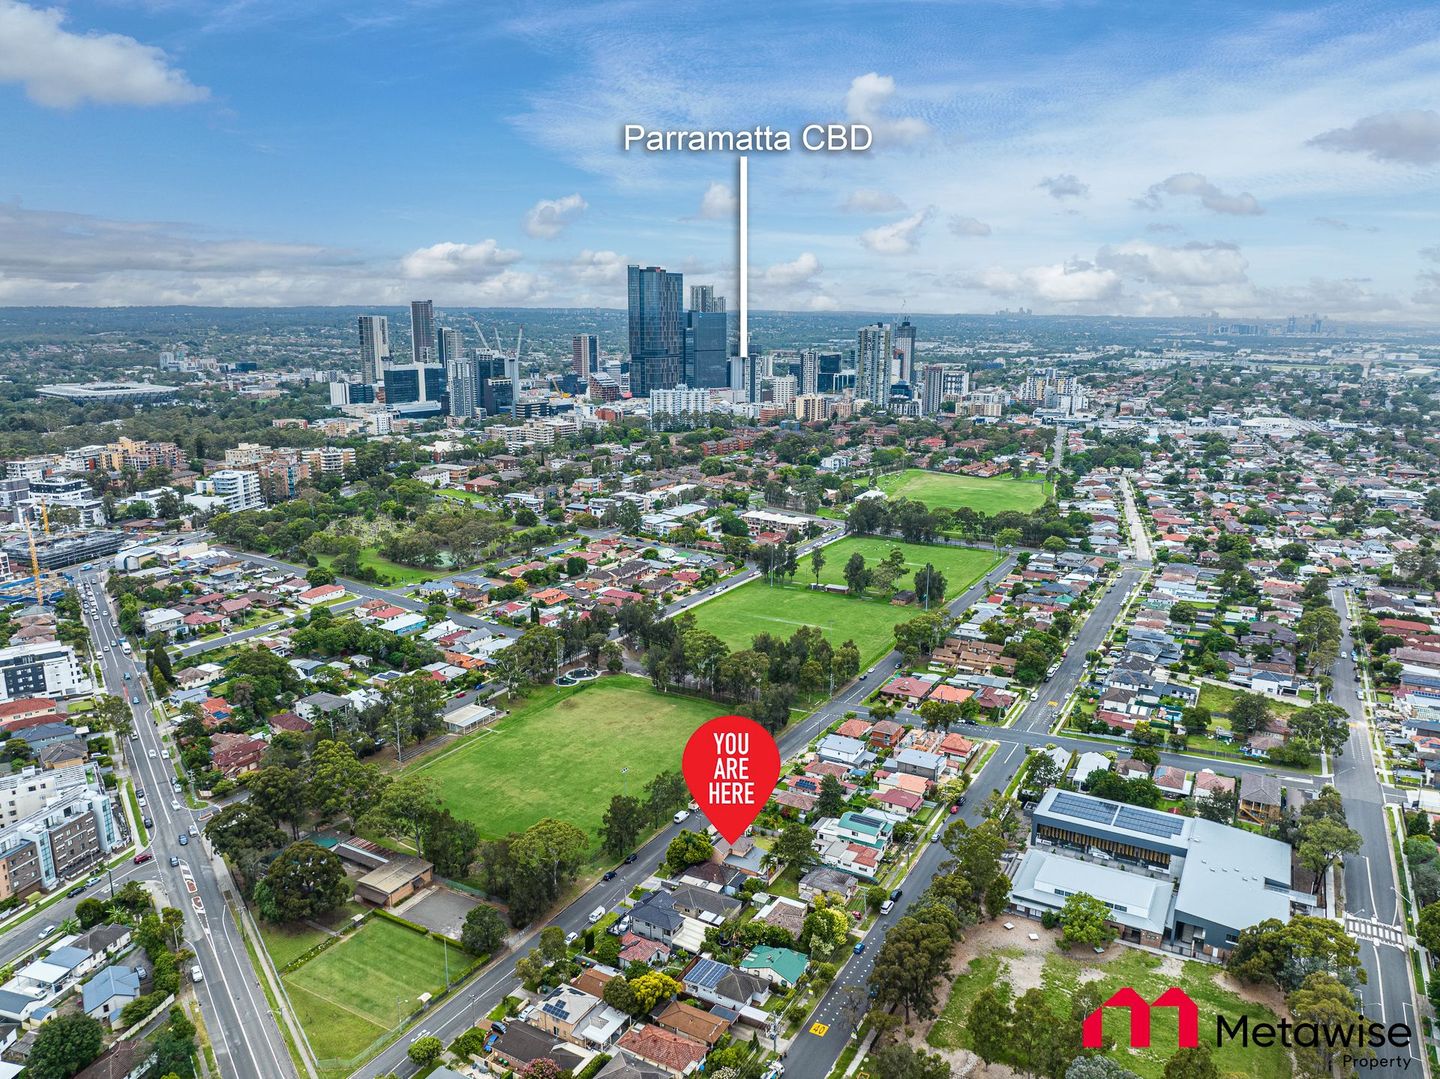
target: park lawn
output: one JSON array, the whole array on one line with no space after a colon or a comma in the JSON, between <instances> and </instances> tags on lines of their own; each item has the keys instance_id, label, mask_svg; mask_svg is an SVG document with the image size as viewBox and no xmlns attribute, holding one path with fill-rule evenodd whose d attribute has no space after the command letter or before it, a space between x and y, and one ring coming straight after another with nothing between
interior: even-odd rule
<instances>
[{"instance_id":1,"label":"park lawn","mask_svg":"<svg viewBox=\"0 0 1440 1079\"><path fill-rule=\"evenodd\" d=\"M985 478L951 474L919 469L908 469L880 477L879 486L891 498L904 498L922 502L932 509L957 509L964 506L990 516L1005 511L1030 512L1042 506L1051 493L1050 483L1040 478L1016 479L1010 476Z\"/></svg>"},{"instance_id":2,"label":"park lawn","mask_svg":"<svg viewBox=\"0 0 1440 1079\"><path fill-rule=\"evenodd\" d=\"M419 1007L418 998L423 992L436 993L445 987L445 956L442 941L381 918L371 918L360 930L282 977L287 993L322 1069L331 1071L367 1050ZM458 976L469 962L457 948L450 958L451 971Z\"/></svg>"},{"instance_id":3,"label":"park lawn","mask_svg":"<svg viewBox=\"0 0 1440 1079\"><path fill-rule=\"evenodd\" d=\"M856 597L812 590L809 585L814 579L809 556L802 556L794 580L771 584L763 579L748 583L693 608L700 626L716 634L733 649L747 648L755 634L765 632L787 637L802 626L817 626L834 646L853 638L865 667L893 648L893 626L922 612L915 606L897 606L877 596ZM906 555L906 575L896 582L901 589L913 586L913 574L928 562L945 576L947 601L961 594L1000 561L998 553L972 548L914 544L874 537L848 537L822 548L825 561L819 579L824 584L844 584L844 566L853 553L858 551L872 567L897 547Z\"/></svg>"},{"instance_id":4,"label":"park lawn","mask_svg":"<svg viewBox=\"0 0 1440 1079\"><path fill-rule=\"evenodd\" d=\"M673 693L661 694L646 680L624 676L613 676L576 687L545 687L535 691L496 726L411 765L432 780L446 808L475 823L484 837L499 838L550 817L574 824L594 838L613 794L642 795L645 783L664 770L678 770L684 744L699 726L725 710L721 705ZM599 858L598 842L591 851Z\"/></svg>"},{"instance_id":5,"label":"park lawn","mask_svg":"<svg viewBox=\"0 0 1440 1079\"><path fill-rule=\"evenodd\" d=\"M429 570L402 565L382 557L375 548L367 547L362 549L359 559L360 566L373 569L379 576L379 584L393 586L403 586L423 583L436 579L449 573L460 572L459 568L448 568L444 570ZM317 560L322 565L330 569L335 555L317 555Z\"/></svg>"},{"instance_id":6,"label":"park lawn","mask_svg":"<svg viewBox=\"0 0 1440 1079\"><path fill-rule=\"evenodd\" d=\"M311 948L317 946L329 935L323 929L300 923L278 925L257 918L261 936L273 963L277 969L284 967ZM365 908L359 903L347 902L323 919L316 919L324 926L337 930L342 929L352 916L365 912Z\"/></svg>"},{"instance_id":7,"label":"park lawn","mask_svg":"<svg viewBox=\"0 0 1440 1079\"><path fill-rule=\"evenodd\" d=\"M1184 962L1179 980L1160 973L1161 957L1121 947L1107 963L1084 965L1067 956L1054 953L1045 959L1040 983L1057 1014L1068 1009L1083 972L1098 970L1102 998L1127 985L1151 1001L1176 983L1199 1005L1201 1034L1215 1029L1215 1015L1224 1013L1230 1023L1245 1015L1255 1022L1279 1022L1267 1007L1245 1000L1216 982L1223 969L1200 961ZM936 1048L971 1048L971 1042L965 1026L970 1005L981 990L1001 977L1004 953L978 957L953 981L950 996L926 1039ZM1175 1009L1157 1009L1152 1012L1152 1043L1149 1048L1131 1049L1128 1045L1128 1015L1118 1008L1106 1013L1105 1031L1117 1044L1107 1055L1145 1079L1161 1079L1166 1063L1176 1050L1177 1020ZM1287 1079L1293 1070L1286 1050L1278 1044L1264 1049L1253 1044L1244 1048L1234 1039L1221 1047L1211 1046L1212 1058L1221 1076ZM1015 997L1033 986L1012 984Z\"/></svg>"},{"instance_id":8,"label":"park lawn","mask_svg":"<svg viewBox=\"0 0 1440 1079\"><path fill-rule=\"evenodd\" d=\"M1198 705L1211 709L1212 713L1228 717L1235 702L1243 691L1214 685L1209 683L1201 683ZM1267 695L1266 699L1272 712L1279 716L1288 717L1302 710L1304 706L1277 700Z\"/></svg>"}]
</instances>

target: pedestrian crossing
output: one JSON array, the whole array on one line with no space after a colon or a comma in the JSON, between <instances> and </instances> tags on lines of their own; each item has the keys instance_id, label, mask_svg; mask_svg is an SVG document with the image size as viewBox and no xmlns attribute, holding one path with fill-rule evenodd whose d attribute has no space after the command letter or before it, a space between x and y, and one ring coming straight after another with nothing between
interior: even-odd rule
<instances>
[{"instance_id":1,"label":"pedestrian crossing","mask_svg":"<svg viewBox=\"0 0 1440 1079\"><path fill-rule=\"evenodd\" d=\"M1345 929L1348 934L1358 939L1395 947L1405 950L1407 946L1405 934L1401 927L1346 915L1344 922Z\"/></svg>"}]
</instances>

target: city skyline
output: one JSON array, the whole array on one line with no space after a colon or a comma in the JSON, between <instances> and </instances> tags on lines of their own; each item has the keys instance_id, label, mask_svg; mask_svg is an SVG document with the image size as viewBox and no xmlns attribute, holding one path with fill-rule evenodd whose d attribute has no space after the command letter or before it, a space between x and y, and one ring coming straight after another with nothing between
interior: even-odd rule
<instances>
[{"instance_id":1,"label":"city skyline","mask_svg":"<svg viewBox=\"0 0 1440 1079\"><path fill-rule=\"evenodd\" d=\"M559 10L527 7L483 27L459 4L321 7L298 12L275 5L67 4L62 10L0 0L0 115L17 144L45 148L7 162L0 214L0 304L396 305L421 292L441 306L625 307L625 265L663 265L734 300L734 155L623 153L620 126L799 129L807 121L856 120L873 126L877 148L863 155L751 155L751 301L757 309L979 313L1022 306L1052 314L1303 316L1398 322L1440 322L1440 215L1432 209L1440 135L1431 70L1440 17L1419 5L1388 4L1361 12L1296 4L1258 14L1234 5L1149 13L1143 27L1117 6L1019 5L999 17L938 5L836 10L811 5L748 13L745 37L722 34L725 12L672 13L653 5L571 4ZM442 135L427 165L361 148L404 139L420 115ZM427 78L392 73L408 65L354 65L356 53L424 57ZM803 26L817 46L798 55L785 44Z\"/></svg>"}]
</instances>

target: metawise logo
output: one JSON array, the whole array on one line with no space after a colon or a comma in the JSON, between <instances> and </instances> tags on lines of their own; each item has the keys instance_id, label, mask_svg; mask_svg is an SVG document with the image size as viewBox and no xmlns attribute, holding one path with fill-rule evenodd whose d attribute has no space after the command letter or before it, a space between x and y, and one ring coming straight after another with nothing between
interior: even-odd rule
<instances>
[{"instance_id":1,"label":"metawise logo","mask_svg":"<svg viewBox=\"0 0 1440 1079\"><path fill-rule=\"evenodd\" d=\"M1176 1008L1178 1013L1178 1048L1193 1048L1198 1046L1198 1007L1186 993L1177 987L1170 987L1152 1003L1146 1001L1134 988L1126 987L1120 989L1087 1017L1083 1024L1082 1045L1087 1048L1102 1048L1104 1044L1103 1031L1103 1015L1107 1008L1125 1008L1131 1013L1129 1044L1132 1048L1148 1048L1151 1043L1151 1008Z\"/></svg>"},{"instance_id":2,"label":"metawise logo","mask_svg":"<svg viewBox=\"0 0 1440 1079\"><path fill-rule=\"evenodd\" d=\"M1347 1023L1321 1023L1283 1019L1278 1023L1252 1022L1250 1016L1230 1017L1217 1013L1214 1044L1217 1048L1230 1043L1267 1048L1273 1046L1317 1050L1327 1059L1333 1058L1345 1067L1366 1068L1393 1067L1406 1071L1414 1057L1410 1050L1414 1033L1407 1023L1382 1024L1359 1017L1359 1021ZM1196 1048L1199 1044L1199 1017L1197 1004L1179 987L1170 987L1150 1003L1131 987L1121 988L1084 1019L1081 1042L1085 1048L1104 1049L1103 1016L1107 1009L1124 1009L1130 1013L1129 1047L1146 1048L1151 1047L1151 1011L1155 1008L1175 1008L1177 1012L1177 1048ZM1386 1047L1407 1051L1384 1057L1375 1050Z\"/></svg>"}]
</instances>

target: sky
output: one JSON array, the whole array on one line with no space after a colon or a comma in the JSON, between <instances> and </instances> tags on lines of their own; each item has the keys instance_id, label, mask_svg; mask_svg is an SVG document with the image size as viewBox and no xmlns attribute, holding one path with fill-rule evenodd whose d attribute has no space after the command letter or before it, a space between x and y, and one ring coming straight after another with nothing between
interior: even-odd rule
<instances>
[{"instance_id":1,"label":"sky","mask_svg":"<svg viewBox=\"0 0 1440 1079\"><path fill-rule=\"evenodd\" d=\"M386 0L0 0L0 305L387 305L428 297L442 306L624 307L626 263L665 266L736 300L736 155L624 151L621 128L799 130L809 122L868 123L876 142L866 153L750 154L750 297L757 309L983 313L1022 306L1041 313L1255 317L1320 314L1336 319L1440 323L1440 9L1433 4L1119 3L1097 0L734 3Z\"/></svg>"}]
</instances>

